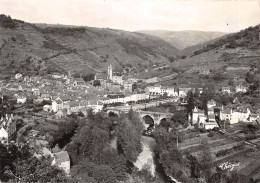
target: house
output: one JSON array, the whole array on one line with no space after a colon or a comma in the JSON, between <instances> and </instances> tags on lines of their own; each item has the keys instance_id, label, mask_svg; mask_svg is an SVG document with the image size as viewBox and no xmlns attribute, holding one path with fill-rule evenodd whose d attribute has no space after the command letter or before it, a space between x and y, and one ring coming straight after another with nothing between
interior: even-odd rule
<instances>
[{"instance_id":1,"label":"house","mask_svg":"<svg viewBox=\"0 0 260 183\"><path fill-rule=\"evenodd\" d=\"M52 163L52 165L56 165L60 168L63 169L66 174L69 175L70 171L70 160L69 155L67 151L59 151L61 152L53 153L54 159Z\"/></svg>"},{"instance_id":2,"label":"house","mask_svg":"<svg viewBox=\"0 0 260 183\"><path fill-rule=\"evenodd\" d=\"M232 117L232 109L226 109L220 112L220 119L222 120L226 120L231 121Z\"/></svg>"},{"instance_id":3,"label":"house","mask_svg":"<svg viewBox=\"0 0 260 183\"><path fill-rule=\"evenodd\" d=\"M230 123L232 124L237 123L241 121L245 122L249 122L251 111L247 108L247 109L236 108L238 109L233 109L232 113L232 117Z\"/></svg>"},{"instance_id":4,"label":"house","mask_svg":"<svg viewBox=\"0 0 260 183\"><path fill-rule=\"evenodd\" d=\"M0 129L0 142L4 144L7 144L8 142L8 131L7 133L6 129L4 129L3 125Z\"/></svg>"},{"instance_id":5,"label":"house","mask_svg":"<svg viewBox=\"0 0 260 183\"><path fill-rule=\"evenodd\" d=\"M171 87L167 87L166 90L167 96L173 97L177 97L178 96L178 92L174 89L176 88Z\"/></svg>"},{"instance_id":6,"label":"house","mask_svg":"<svg viewBox=\"0 0 260 183\"><path fill-rule=\"evenodd\" d=\"M161 85L156 85L154 86L148 86L147 88L151 96L152 95L161 95Z\"/></svg>"},{"instance_id":7,"label":"house","mask_svg":"<svg viewBox=\"0 0 260 183\"><path fill-rule=\"evenodd\" d=\"M82 108L78 111L80 112L85 116L87 116L89 108L85 107Z\"/></svg>"},{"instance_id":8,"label":"house","mask_svg":"<svg viewBox=\"0 0 260 183\"><path fill-rule=\"evenodd\" d=\"M22 103L22 104L26 102L27 98L25 95L21 94L17 96L17 103Z\"/></svg>"},{"instance_id":9,"label":"house","mask_svg":"<svg viewBox=\"0 0 260 183\"><path fill-rule=\"evenodd\" d=\"M74 88L76 86L85 86L85 80L84 82L83 78L74 78L73 80L73 84Z\"/></svg>"},{"instance_id":10,"label":"house","mask_svg":"<svg viewBox=\"0 0 260 183\"><path fill-rule=\"evenodd\" d=\"M80 103L77 101L73 101L69 102L69 105L70 113L78 113L80 108Z\"/></svg>"},{"instance_id":11,"label":"house","mask_svg":"<svg viewBox=\"0 0 260 183\"><path fill-rule=\"evenodd\" d=\"M133 84L131 81L124 81L123 83L124 91L127 92L132 92L132 88Z\"/></svg>"},{"instance_id":12,"label":"house","mask_svg":"<svg viewBox=\"0 0 260 183\"><path fill-rule=\"evenodd\" d=\"M51 98L50 93L41 93L41 98L44 100L49 101Z\"/></svg>"},{"instance_id":13,"label":"house","mask_svg":"<svg viewBox=\"0 0 260 183\"><path fill-rule=\"evenodd\" d=\"M193 108L192 117L192 124L200 123L199 122L199 115L200 117L200 122L204 120L202 120L202 115L203 117L204 115L206 120L206 116L204 114L204 110L201 110L199 109L195 106L194 110Z\"/></svg>"},{"instance_id":14,"label":"house","mask_svg":"<svg viewBox=\"0 0 260 183\"><path fill-rule=\"evenodd\" d=\"M213 100L211 100L207 102L207 108L209 109L210 108L214 108L216 106L216 102Z\"/></svg>"},{"instance_id":15,"label":"house","mask_svg":"<svg viewBox=\"0 0 260 183\"><path fill-rule=\"evenodd\" d=\"M246 122L250 122L250 116L251 112L248 108L246 109L242 109L239 108L235 109L226 109L220 112L220 119L222 120L226 120L230 121L230 124L234 124L239 122L241 121Z\"/></svg>"},{"instance_id":16,"label":"house","mask_svg":"<svg viewBox=\"0 0 260 183\"><path fill-rule=\"evenodd\" d=\"M188 91L189 91L193 88L186 86L181 86L183 87L179 87L179 96L187 96Z\"/></svg>"},{"instance_id":17,"label":"house","mask_svg":"<svg viewBox=\"0 0 260 183\"><path fill-rule=\"evenodd\" d=\"M94 79L97 80L106 80L107 78L107 74L103 72L97 72L95 75Z\"/></svg>"},{"instance_id":18,"label":"house","mask_svg":"<svg viewBox=\"0 0 260 183\"><path fill-rule=\"evenodd\" d=\"M43 107L43 111L45 111L50 112L52 109L52 105L44 105Z\"/></svg>"},{"instance_id":19,"label":"house","mask_svg":"<svg viewBox=\"0 0 260 183\"><path fill-rule=\"evenodd\" d=\"M64 78L64 74L56 73L52 73L51 77L52 75L52 78L58 79L61 78Z\"/></svg>"},{"instance_id":20,"label":"house","mask_svg":"<svg viewBox=\"0 0 260 183\"><path fill-rule=\"evenodd\" d=\"M59 110L63 109L63 101L59 98L58 98L52 102L52 110L53 112L57 112Z\"/></svg>"},{"instance_id":21,"label":"house","mask_svg":"<svg viewBox=\"0 0 260 183\"><path fill-rule=\"evenodd\" d=\"M67 109L60 109L56 112L58 113L55 113L55 116L59 118L66 116L68 113Z\"/></svg>"},{"instance_id":22,"label":"house","mask_svg":"<svg viewBox=\"0 0 260 183\"><path fill-rule=\"evenodd\" d=\"M18 73L16 74L15 75L15 79L21 79L22 78L22 74Z\"/></svg>"},{"instance_id":23,"label":"house","mask_svg":"<svg viewBox=\"0 0 260 183\"><path fill-rule=\"evenodd\" d=\"M246 93L248 89L248 87L241 85L237 85L235 89L236 93L243 92L241 93Z\"/></svg>"},{"instance_id":24,"label":"house","mask_svg":"<svg viewBox=\"0 0 260 183\"><path fill-rule=\"evenodd\" d=\"M222 87L222 93L225 93L230 94L231 92L231 90L229 86L227 87Z\"/></svg>"},{"instance_id":25,"label":"house","mask_svg":"<svg viewBox=\"0 0 260 183\"><path fill-rule=\"evenodd\" d=\"M113 83L118 83L119 85L123 85L123 76L115 76L113 75L111 79Z\"/></svg>"},{"instance_id":26,"label":"house","mask_svg":"<svg viewBox=\"0 0 260 183\"><path fill-rule=\"evenodd\" d=\"M100 101L96 100L92 99L94 100L89 100L88 103L89 104L85 107L92 108L94 113L101 112L103 108L103 105Z\"/></svg>"}]
</instances>

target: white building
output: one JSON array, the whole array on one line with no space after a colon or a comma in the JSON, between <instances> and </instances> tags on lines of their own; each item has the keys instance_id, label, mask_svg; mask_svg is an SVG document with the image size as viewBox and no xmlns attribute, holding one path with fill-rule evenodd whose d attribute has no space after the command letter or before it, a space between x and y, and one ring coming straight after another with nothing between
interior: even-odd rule
<instances>
[{"instance_id":1,"label":"white building","mask_svg":"<svg viewBox=\"0 0 260 183\"><path fill-rule=\"evenodd\" d=\"M28 98L24 95L20 95L18 96L17 97L17 103L25 103L27 99Z\"/></svg>"},{"instance_id":2,"label":"white building","mask_svg":"<svg viewBox=\"0 0 260 183\"><path fill-rule=\"evenodd\" d=\"M236 94L237 93L241 92L246 93L248 89L248 87L241 85L237 85L235 89L236 90Z\"/></svg>"},{"instance_id":3,"label":"white building","mask_svg":"<svg viewBox=\"0 0 260 183\"><path fill-rule=\"evenodd\" d=\"M1 143L5 144L6 143L8 142L8 132L2 127L1 126L0 133L0 139Z\"/></svg>"},{"instance_id":4,"label":"white building","mask_svg":"<svg viewBox=\"0 0 260 183\"><path fill-rule=\"evenodd\" d=\"M220 119L223 120L229 120L230 122L230 124L234 124L240 122L240 121L243 122L250 122L250 116L251 112L248 108L246 109L242 109L236 108L238 109L226 109L220 112Z\"/></svg>"},{"instance_id":5,"label":"white building","mask_svg":"<svg viewBox=\"0 0 260 183\"><path fill-rule=\"evenodd\" d=\"M231 92L231 91L230 87L223 87L222 89L222 93L225 93L230 94Z\"/></svg>"},{"instance_id":6,"label":"white building","mask_svg":"<svg viewBox=\"0 0 260 183\"><path fill-rule=\"evenodd\" d=\"M19 79L22 78L22 74L18 73L16 74L15 75L15 79Z\"/></svg>"}]
</instances>

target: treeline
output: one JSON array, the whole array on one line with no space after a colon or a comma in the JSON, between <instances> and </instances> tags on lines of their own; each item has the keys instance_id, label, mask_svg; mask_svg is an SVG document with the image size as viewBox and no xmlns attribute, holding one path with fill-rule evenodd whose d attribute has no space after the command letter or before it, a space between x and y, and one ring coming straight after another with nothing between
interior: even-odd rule
<instances>
[{"instance_id":1,"label":"treeline","mask_svg":"<svg viewBox=\"0 0 260 183\"><path fill-rule=\"evenodd\" d=\"M9 16L8 16L1 14L0 17L0 26L1 26L5 28L15 29L16 28L16 24L14 20Z\"/></svg>"},{"instance_id":2,"label":"treeline","mask_svg":"<svg viewBox=\"0 0 260 183\"><path fill-rule=\"evenodd\" d=\"M44 34L54 34L58 35L56 34L63 36L75 36L75 34L82 33L84 33L86 29L83 27L77 27L73 28L69 27L52 27L42 28L35 26L35 28L36 28L42 32Z\"/></svg>"},{"instance_id":3,"label":"treeline","mask_svg":"<svg viewBox=\"0 0 260 183\"><path fill-rule=\"evenodd\" d=\"M214 49L222 46L226 44L226 48L230 48L245 47L251 49L258 49L260 44L259 37L259 32L260 34L259 27L260 26L256 26L254 27L250 27L244 30L242 30L239 32L220 39L211 44L209 44L201 49L194 51L194 55L197 55Z\"/></svg>"},{"instance_id":4,"label":"treeline","mask_svg":"<svg viewBox=\"0 0 260 183\"><path fill-rule=\"evenodd\" d=\"M73 77L76 78L81 78L82 77L85 82L91 81L94 80L95 76L95 74L94 73L84 74L78 73L73 74Z\"/></svg>"},{"instance_id":5,"label":"treeline","mask_svg":"<svg viewBox=\"0 0 260 183\"><path fill-rule=\"evenodd\" d=\"M128 115L120 115L119 118L110 118L105 116L107 115L100 113L94 115L90 109L87 117L81 121L71 142L72 143L67 144L66 149L68 151L71 158L71 177L76 182L87 182L96 183L100 182L107 183L114 183L118 181L126 182L129 178L131 171L132 163L136 161L137 157L142 150L141 139L143 128L139 118L133 111L129 111ZM117 138L116 147L111 146L111 139L116 136Z\"/></svg>"}]
</instances>

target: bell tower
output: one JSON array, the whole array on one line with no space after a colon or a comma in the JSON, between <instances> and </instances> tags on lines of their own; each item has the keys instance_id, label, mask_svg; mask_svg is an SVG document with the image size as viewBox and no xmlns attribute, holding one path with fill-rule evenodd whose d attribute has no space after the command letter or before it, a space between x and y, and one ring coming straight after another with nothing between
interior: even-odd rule
<instances>
[{"instance_id":1,"label":"bell tower","mask_svg":"<svg viewBox=\"0 0 260 183\"><path fill-rule=\"evenodd\" d=\"M108 74L107 72L108 76L107 74L108 79L111 79L112 81L113 74L113 70L111 65L109 66L108 67Z\"/></svg>"}]
</instances>

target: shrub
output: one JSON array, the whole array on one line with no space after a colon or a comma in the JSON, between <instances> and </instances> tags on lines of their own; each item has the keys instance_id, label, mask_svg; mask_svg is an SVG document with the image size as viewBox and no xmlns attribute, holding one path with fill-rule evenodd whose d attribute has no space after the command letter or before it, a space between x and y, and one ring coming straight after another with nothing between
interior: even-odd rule
<instances>
[{"instance_id":1,"label":"shrub","mask_svg":"<svg viewBox=\"0 0 260 183\"><path fill-rule=\"evenodd\" d=\"M219 131L221 129L219 127L215 127L211 130L214 131Z\"/></svg>"},{"instance_id":2,"label":"shrub","mask_svg":"<svg viewBox=\"0 0 260 183\"><path fill-rule=\"evenodd\" d=\"M10 16L0 15L0 25L5 28L8 28L12 29L16 28L16 24L15 23Z\"/></svg>"},{"instance_id":3,"label":"shrub","mask_svg":"<svg viewBox=\"0 0 260 183\"><path fill-rule=\"evenodd\" d=\"M210 137L214 137L215 133L211 131L212 132L208 132L210 133L206 136Z\"/></svg>"},{"instance_id":4,"label":"shrub","mask_svg":"<svg viewBox=\"0 0 260 183\"><path fill-rule=\"evenodd\" d=\"M217 157L225 156L231 153L232 153L233 149L232 148L230 149L226 149L218 151L216 154Z\"/></svg>"},{"instance_id":5,"label":"shrub","mask_svg":"<svg viewBox=\"0 0 260 183\"><path fill-rule=\"evenodd\" d=\"M208 131L204 128L201 128L200 131L202 133L206 133Z\"/></svg>"}]
</instances>

